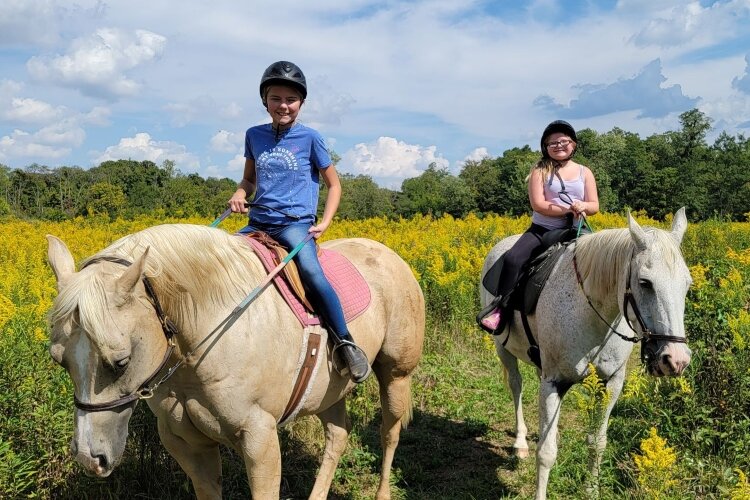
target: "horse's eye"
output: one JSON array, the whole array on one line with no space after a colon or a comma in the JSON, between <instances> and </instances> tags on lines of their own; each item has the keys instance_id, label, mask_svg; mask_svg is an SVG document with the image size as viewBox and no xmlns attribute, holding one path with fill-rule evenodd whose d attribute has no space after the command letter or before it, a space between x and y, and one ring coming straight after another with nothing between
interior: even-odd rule
<instances>
[{"instance_id":1,"label":"horse's eye","mask_svg":"<svg viewBox=\"0 0 750 500\"><path fill-rule=\"evenodd\" d=\"M121 371L125 369L128 365L130 361L130 356L128 356L123 358L116 361L115 362L115 368L117 371Z\"/></svg>"},{"instance_id":2,"label":"horse's eye","mask_svg":"<svg viewBox=\"0 0 750 500\"><path fill-rule=\"evenodd\" d=\"M651 290L653 289L653 285L651 281L646 279L639 279L639 285L644 289Z\"/></svg>"}]
</instances>

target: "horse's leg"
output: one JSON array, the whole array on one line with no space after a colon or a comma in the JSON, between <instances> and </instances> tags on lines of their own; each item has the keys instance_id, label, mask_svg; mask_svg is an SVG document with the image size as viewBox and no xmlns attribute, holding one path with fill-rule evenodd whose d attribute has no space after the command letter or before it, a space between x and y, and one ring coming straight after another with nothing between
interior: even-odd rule
<instances>
[{"instance_id":1,"label":"horse's leg","mask_svg":"<svg viewBox=\"0 0 750 500\"><path fill-rule=\"evenodd\" d=\"M221 458L218 443L206 438L189 442L171 432L162 419L158 419L158 428L160 439L167 450L175 459L191 480L197 500L213 500L222 498L222 481Z\"/></svg>"},{"instance_id":2,"label":"horse's leg","mask_svg":"<svg viewBox=\"0 0 750 500\"><path fill-rule=\"evenodd\" d=\"M407 424L411 417L412 411L411 386L411 375L394 377L391 370L386 370L377 365L377 373L380 386L380 393L382 420L381 427L381 445L383 454L381 468L381 476L376 498L380 500L387 500L391 498L390 483L392 464L399 441L401 429Z\"/></svg>"},{"instance_id":3,"label":"horse's leg","mask_svg":"<svg viewBox=\"0 0 750 500\"><path fill-rule=\"evenodd\" d=\"M273 416L259 409L252 418L252 423L239 433L239 440L238 444L244 460L252 497L256 499L277 499L280 493L281 475L281 456L276 421Z\"/></svg>"},{"instance_id":4,"label":"horse's leg","mask_svg":"<svg viewBox=\"0 0 750 500\"><path fill-rule=\"evenodd\" d=\"M522 395L523 381L518 366L518 362L517 358L501 345L497 345L497 353L505 369L508 384L512 394L515 411L515 442L513 446L516 456L520 459L528 458L529 451L527 440L527 429L523 415L522 400Z\"/></svg>"},{"instance_id":5,"label":"horse's leg","mask_svg":"<svg viewBox=\"0 0 750 500\"><path fill-rule=\"evenodd\" d=\"M550 471L556 460L558 450L557 443L557 432L562 398L565 393L570 388L570 384L562 384L542 378L540 382L539 409L540 430L537 451L537 483L536 500L545 500Z\"/></svg>"},{"instance_id":6,"label":"horse's leg","mask_svg":"<svg viewBox=\"0 0 750 500\"><path fill-rule=\"evenodd\" d=\"M325 436L325 448L322 462L312 491L309 497L311 499L326 499L340 458L346 447L348 436L348 430L345 399L342 399L330 407L317 415L323 424Z\"/></svg>"},{"instance_id":7,"label":"horse's leg","mask_svg":"<svg viewBox=\"0 0 750 500\"><path fill-rule=\"evenodd\" d=\"M593 481L592 487L597 485L601 461L607 442L607 435L608 421L612 410L621 392L625 377L625 364L619 370L614 373L607 382L606 386L609 391L609 400L607 406L604 410L599 428L595 433L589 434L587 438L590 449L593 448L593 453L590 458L589 467L591 477Z\"/></svg>"}]
</instances>

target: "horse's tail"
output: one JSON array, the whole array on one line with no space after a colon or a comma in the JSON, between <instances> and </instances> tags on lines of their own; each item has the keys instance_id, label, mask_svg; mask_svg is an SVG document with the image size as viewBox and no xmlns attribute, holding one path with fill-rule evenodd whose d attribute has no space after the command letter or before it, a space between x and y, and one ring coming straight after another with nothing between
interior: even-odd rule
<instances>
[{"instance_id":1,"label":"horse's tail","mask_svg":"<svg viewBox=\"0 0 750 500\"><path fill-rule=\"evenodd\" d=\"M406 409L404 413L401 418L401 428L406 429L413 418L413 410L414 406L413 403L413 399L411 390L411 386L409 385L409 391L407 395L407 404Z\"/></svg>"}]
</instances>

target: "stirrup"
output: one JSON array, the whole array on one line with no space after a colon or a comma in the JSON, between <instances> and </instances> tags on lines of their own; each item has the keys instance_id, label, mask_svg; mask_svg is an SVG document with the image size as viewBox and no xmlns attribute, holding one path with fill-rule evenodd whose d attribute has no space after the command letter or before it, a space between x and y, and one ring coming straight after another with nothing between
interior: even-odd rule
<instances>
[{"instance_id":1,"label":"stirrup","mask_svg":"<svg viewBox=\"0 0 750 500\"><path fill-rule=\"evenodd\" d=\"M485 331L489 333L494 334L495 329L491 329L483 324L482 320L496 309L500 309L502 311L500 304L502 300L502 296L497 296L486 306L477 314L476 319L477 324Z\"/></svg>"},{"instance_id":2,"label":"stirrup","mask_svg":"<svg viewBox=\"0 0 750 500\"><path fill-rule=\"evenodd\" d=\"M339 358L343 360L344 367L337 366L334 362L334 367L341 376L349 377L357 384L366 380L372 374L372 369L368 358L366 354L356 343L338 338L334 340L335 345L331 356L333 359L337 350L343 347L350 347L362 358L359 360L365 363L367 368L366 372L358 377L355 377L352 371L350 361L355 361L348 358L346 349L339 353Z\"/></svg>"}]
</instances>

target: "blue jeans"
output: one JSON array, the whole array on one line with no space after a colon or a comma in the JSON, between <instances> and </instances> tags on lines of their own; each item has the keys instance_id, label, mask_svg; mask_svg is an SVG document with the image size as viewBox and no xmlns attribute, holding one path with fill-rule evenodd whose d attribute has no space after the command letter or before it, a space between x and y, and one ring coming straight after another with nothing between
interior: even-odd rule
<instances>
[{"instance_id":1,"label":"blue jeans","mask_svg":"<svg viewBox=\"0 0 750 500\"><path fill-rule=\"evenodd\" d=\"M317 256L317 249L314 238L306 243L302 249L294 257L308 300L334 334L343 339L349 339L349 334L342 307L339 298L324 273ZM301 243L308 234L308 230L313 224L303 222L284 225L271 225L250 221L248 225L241 229L240 233L245 234L256 231L263 231L276 240L289 251Z\"/></svg>"}]
</instances>

